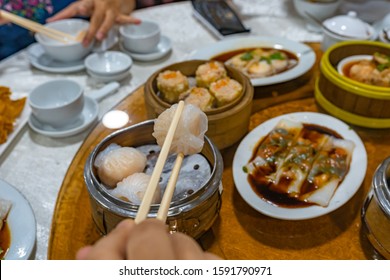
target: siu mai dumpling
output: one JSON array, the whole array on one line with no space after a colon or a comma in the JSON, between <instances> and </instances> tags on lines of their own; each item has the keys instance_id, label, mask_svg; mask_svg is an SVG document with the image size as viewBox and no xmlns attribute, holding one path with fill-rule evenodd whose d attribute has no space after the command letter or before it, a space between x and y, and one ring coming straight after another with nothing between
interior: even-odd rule
<instances>
[{"instance_id":1,"label":"siu mai dumpling","mask_svg":"<svg viewBox=\"0 0 390 280\"><path fill-rule=\"evenodd\" d=\"M179 96L183 93L189 89L189 85L188 78L179 71L175 71L167 70L158 75L157 80L157 86L160 92L161 97L166 101L172 104L179 101Z\"/></svg>"},{"instance_id":2,"label":"siu mai dumpling","mask_svg":"<svg viewBox=\"0 0 390 280\"><path fill-rule=\"evenodd\" d=\"M127 177L117 184L117 187L110 191L111 195L123 200L128 201L134 204L140 204L144 196L151 177L152 176L144 173L135 173ZM161 200L161 190L158 186L152 200L152 204L158 204Z\"/></svg>"},{"instance_id":3,"label":"siu mai dumpling","mask_svg":"<svg viewBox=\"0 0 390 280\"><path fill-rule=\"evenodd\" d=\"M198 107L203 111L207 111L213 108L215 99L213 95L209 92L209 90L205 88L193 87L187 92L182 96L185 102L185 103L194 105Z\"/></svg>"},{"instance_id":4,"label":"siu mai dumpling","mask_svg":"<svg viewBox=\"0 0 390 280\"><path fill-rule=\"evenodd\" d=\"M227 77L227 73L223 63L216 61L211 61L206 63L199 66L196 71L196 82L198 87L204 87L208 88L211 84L212 83L220 79Z\"/></svg>"},{"instance_id":5,"label":"siu mai dumpling","mask_svg":"<svg viewBox=\"0 0 390 280\"><path fill-rule=\"evenodd\" d=\"M243 88L241 84L235 80L233 79L228 78L224 78L215 82L210 85L210 90L211 94L213 94L216 99L217 103L217 107L219 107L227 104L230 103L236 99L241 95Z\"/></svg>"},{"instance_id":6,"label":"siu mai dumpling","mask_svg":"<svg viewBox=\"0 0 390 280\"><path fill-rule=\"evenodd\" d=\"M118 182L122 180L132 174L143 171L146 165L147 159L145 155L141 152L134 148L130 147L122 147L115 144L117 146L113 148L109 146L106 149L110 150L107 153L104 149L97 157L94 164L97 169L98 176L101 182L107 186L112 188L116 186Z\"/></svg>"}]
</instances>

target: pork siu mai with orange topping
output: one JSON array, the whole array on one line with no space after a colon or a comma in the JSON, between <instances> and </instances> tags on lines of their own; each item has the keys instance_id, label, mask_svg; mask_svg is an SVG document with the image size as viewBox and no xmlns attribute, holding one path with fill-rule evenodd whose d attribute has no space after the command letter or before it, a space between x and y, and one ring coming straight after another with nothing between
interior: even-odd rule
<instances>
[{"instance_id":1,"label":"pork siu mai with orange topping","mask_svg":"<svg viewBox=\"0 0 390 280\"><path fill-rule=\"evenodd\" d=\"M189 89L189 85L188 78L179 71L166 70L158 75L157 80L157 86L160 92L162 99L170 103L175 103L179 101L179 96L183 93Z\"/></svg>"},{"instance_id":2,"label":"pork siu mai with orange topping","mask_svg":"<svg viewBox=\"0 0 390 280\"><path fill-rule=\"evenodd\" d=\"M231 102L239 97L243 89L242 85L240 83L233 79L227 78L226 78L218 80L210 85L210 91L212 95L216 98L218 107L225 105Z\"/></svg>"},{"instance_id":3,"label":"pork siu mai with orange topping","mask_svg":"<svg viewBox=\"0 0 390 280\"><path fill-rule=\"evenodd\" d=\"M223 63L216 61L211 61L206 63L199 66L196 71L196 82L198 87L204 87L208 88L211 84L212 83L220 79L227 77L227 73Z\"/></svg>"},{"instance_id":4,"label":"pork siu mai with orange topping","mask_svg":"<svg viewBox=\"0 0 390 280\"><path fill-rule=\"evenodd\" d=\"M190 104L194 105L198 107L203 111L207 111L213 108L214 108L215 99L213 95L210 93L208 89L204 88L196 87L194 87L184 94L182 94L179 98L184 100L186 104Z\"/></svg>"}]
</instances>

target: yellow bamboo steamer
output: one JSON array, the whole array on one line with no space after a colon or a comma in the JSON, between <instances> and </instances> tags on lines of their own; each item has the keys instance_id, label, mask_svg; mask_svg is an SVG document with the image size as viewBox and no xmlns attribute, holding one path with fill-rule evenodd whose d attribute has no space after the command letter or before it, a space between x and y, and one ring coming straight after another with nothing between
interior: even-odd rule
<instances>
[{"instance_id":1,"label":"yellow bamboo steamer","mask_svg":"<svg viewBox=\"0 0 390 280\"><path fill-rule=\"evenodd\" d=\"M377 52L390 56L390 45L379 42L365 41L349 41L335 44L326 51L321 59L320 68L320 73L316 80L315 89L315 97L318 103L327 111L331 114L345 121L355 125L372 128L390 128L390 103L390 87L375 86L362 83L351 79L339 73L337 69L338 63L343 59L350 56L359 55L372 55Z\"/></svg>"},{"instance_id":2,"label":"yellow bamboo steamer","mask_svg":"<svg viewBox=\"0 0 390 280\"><path fill-rule=\"evenodd\" d=\"M208 130L206 134L214 143L220 149L228 147L239 141L248 131L250 117L254 90L249 79L239 71L231 67L225 66L229 77L239 82L243 88L241 95L234 101L221 107L212 109L205 112L208 118ZM157 77L160 73L166 70L179 71L184 75L190 77L195 77L195 73L198 66L207 62L204 60L191 60L173 64L157 71L149 77L145 85L145 101L147 113L149 118L155 118L172 105L166 102L158 96Z\"/></svg>"}]
</instances>

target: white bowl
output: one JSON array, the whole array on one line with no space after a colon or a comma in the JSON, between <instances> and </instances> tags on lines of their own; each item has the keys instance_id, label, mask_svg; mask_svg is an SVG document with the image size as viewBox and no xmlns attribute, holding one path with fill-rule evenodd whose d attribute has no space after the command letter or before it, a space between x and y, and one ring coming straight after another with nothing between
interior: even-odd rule
<instances>
[{"instance_id":1,"label":"white bowl","mask_svg":"<svg viewBox=\"0 0 390 280\"><path fill-rule=\"evenodd\" d=\"M85 65L88 70L96 75L105 76L117 75L129 70L133 63L131 58L127 54L117 51L107 51L103 53L94 53L89 55L85 60Z\"/></svg>"},{"instance_id":2,"label":"white bowl","mask_svg":"<svg viewBox=\"0 0 390 280\"><path fill-rule=\"evenodd\" d=\"M123 43L124 47L128 50L132 52L141 53L149 53L155 51L160 40L161 36L161 31L159 26L157 23L150 21L143 21L139 24L134 24L124 25L119 28L119 30Z\"/></svg>"},{"instance_id":3,"label":"white bowl","mask_svg":"<svg viewBox=\"0 0 390 280\"><path fill-rule=\"evenodd\" d=\"M310 15L315 18L322 22L324 20L334 15L342 2L341 0L336 0L338 1L331 0L328 2L316 2L305 0L294 0L293 2L295 10L301 17L305 19L307 23L306 28L311 31L320 32L322 27L310 17Z\"/></svg>"},{"instance_id":4,"label":"white bowl","mask_svg":"<svg viewBox=\"0 0 390 280\"><path fill-rule=\"evenodd\" d=\"M35 33L35 37L38 43L41 44L47 54L56 60L65 62L72 61L77 61L82 59L89 53L92 48L92 42L89 47L84 47L81 42L74 42L70 41L66 43L61 42L57 40L51 38L39 33ZM79 19L65 19L45 24L45 26L51 28L67 33L76 37L79 32L87 30L89 26L89 22L85 20Z\"/></svg>"},{"instance_id":5,"label":"white bowl","mask_svg":"<svg viewBox=\"0 0 390 280\"><path fill-rule=\"evenodd\" d=\"M32 113L39 122L50 125L54 127L60 127L71 123L77 120L83 109L84 105L84 96L82 87L76 82L70 80L58 79L59 80L54 80L44 83L33 89L33 91L29 94L28 101L32 111Z\"/></svg>"},{"instance_id":6,"label":"white bowl","mask_svg":"<svg viewBox=\"0 0 390 280\"><path fill-rule=\"evenodd\" d=\"M355 55L347 57L346 57L340 61L337 65L337 69L340 74L343 75L344 75L343 69L345 65L354 61L367 60L371 61L373 58L373 56L371 55Z\"/></svg>"}]
</instances>

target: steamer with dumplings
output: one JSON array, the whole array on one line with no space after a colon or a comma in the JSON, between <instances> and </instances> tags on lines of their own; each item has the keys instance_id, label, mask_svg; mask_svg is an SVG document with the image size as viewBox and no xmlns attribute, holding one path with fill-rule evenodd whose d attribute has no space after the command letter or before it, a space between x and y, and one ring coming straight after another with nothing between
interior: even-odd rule
<instances>
[{"instance_id":1,"label":"steamer with dumplings","mask_svg":"<svg viewBox=\"0 0 390 280\"><path fill-rule=\"evenodd\" d=\"M111 134L101 141L93 150L89 156L85 165L84 176L85 181L89 194L92 211L92 217L97 227L102 234L107 234L122 220L126 218L135 219L139 206L114 197L108 192L106 187L100 182L94 162L98 154L111 144L115 143L121 146L136 147L151 144L156 144L156 140L152 135L153 132L154 120L150 120L119 130ZM221 202L223 162L222 157L218 149L208 137L205 137L205 141L201 154L206 158L210 165L211 171L210 177L200 189L189 196L183 199L171 202L167 218L167 223L171 232L179 231L185 233L194 238L198 238L210 228L218 216L221 206ZM159 207L158 203L151 206L148 218L155 218Z\"/></svg>"},{"instance_id":2,"label":"steamer with dumplings","mask_svg":"<svg viewBox=\"0 0 390 280\"><path fill-rule=\"evenodd\" d=\"M348 41L335 44L328 49L322 56L320 66L320 72L315 84L315 97L317 102L328 112L338 118L351 124L371 128L390 128L390 110L388 110L390 103L390 87L370 85L353 80L339 73L337 69L339 62L348 57L356 55L372 55L376 52L390 56L390 45L385 43L368 41Z\"/></svg>"},{"instance_id":3,"label":"steamer with dumplings","mask_svg":"<svg viewBox=\"0 0 390 280\"><path fill-rule=\"evenodd\" d=\"M228 66L225 66L229 77L239 82L243 87L241 95L235 100L230 103L220 107L209 110L205 112L208 118L208 130L206 134L215 144L220 149L228 147L239 141L248 132L249 122L251 114L253 95L254 89L249 79L238 70ZM166 70L179 71L184 75L190 77L194 77L197 67L209 61L201 60L190 60L173 64L159 70L150 76L145 85L145 102L148 118L155 118L172 105L163 100L158 96L157 77L160 73Z\"/></svg>"}]
</instances>

